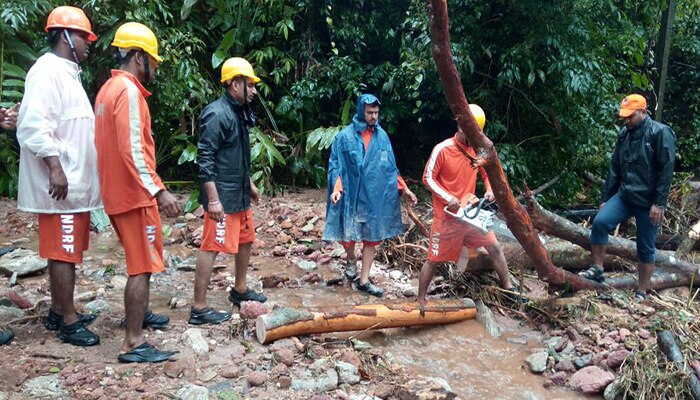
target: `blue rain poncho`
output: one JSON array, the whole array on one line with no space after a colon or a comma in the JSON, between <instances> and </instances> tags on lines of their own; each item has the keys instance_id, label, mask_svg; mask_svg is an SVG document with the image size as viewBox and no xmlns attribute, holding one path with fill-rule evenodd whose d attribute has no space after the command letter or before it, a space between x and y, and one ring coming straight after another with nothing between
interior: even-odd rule
<instances>
[{"instance_id":1,"label":"blue rain poncho","mask_svg":"<svg viewBox=\"0 0 700 400\"><path fill-rule=\"evenodd\" d=\"M323 239L327 241L378 241L396 236L404 232L404 228L402 222L397 178L398 170L390 141L385 131L379 125L379 121L375 124L367 151L365 151L361 133L367 129L364 114L365 104L379 104L378 98L370 94L363 94L358 100L356 113L351 124L344 128L335 138L331 150L328 171L328 184L326 220ZM332 204L329 197L339 176L343 186L343 194L338 203Z\"/></svg>"}]
</instances>

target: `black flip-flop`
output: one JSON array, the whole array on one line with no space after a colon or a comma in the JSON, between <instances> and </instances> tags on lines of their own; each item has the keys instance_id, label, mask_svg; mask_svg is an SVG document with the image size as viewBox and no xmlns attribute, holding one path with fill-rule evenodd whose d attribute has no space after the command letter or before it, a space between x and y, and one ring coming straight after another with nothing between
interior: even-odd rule
<instances>
[{"instance_id":1,"label":"black flip-flop","mask_svg":"<svg viewBox=\"0 0 700 400\"><path fill-rule=\"evenodd\" d=\"M175 354L174 352L158 350L147 342L144 343L125 353L123 353L118 356L118 360L123 363L155 363L167 361L172 356Z\"/></svg>"}]
</instances>

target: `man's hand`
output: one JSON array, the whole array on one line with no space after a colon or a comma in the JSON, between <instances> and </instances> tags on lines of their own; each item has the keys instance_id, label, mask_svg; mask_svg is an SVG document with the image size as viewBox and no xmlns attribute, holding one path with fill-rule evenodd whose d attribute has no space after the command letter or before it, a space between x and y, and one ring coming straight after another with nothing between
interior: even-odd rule
<instances>
[{"instance_id":1,"label":"man's hand","mask_svg":"<svg viewBox=\"0 0 700 400\"><path fill-rule=\"evenodd\" d=\"M252 201L256 204L258 204L260 200L260 193L257 187L254 183L251 177L250 185L251 183L251 192L250 197L251 195L251 201Z\"/></svg>"},{"instance_id":2,"label":"man's hand","mask_svg":"<svg viewBox=\"0 0 700 400\"><path fill-rule=\"evenodd\" d=\"M49 169L49 188L48 192L51 197L52 198L58 201L65 199L68 193L68 184L67 179L59 159L58 156L48 156L43 159Z\"/></svg>"},{"instance_id":3,"label":"man's hand","mask_svg":"<svg viewBox=\"0 0 700 400\"><path fill-rule=\"evenodd\" d=\"M331 194L330 199L332 204L337 204L342 196L342 191L338 191L336 190Z\"/></svg>"},{"instance_id":4,"label":"man's hand","mask_svg":"<svg viewBox=\"0 0 700 400\"><path fill-rule=\"evenodd\" d=\"M495 200L495 196L492 191L487 191L484 193L484 197L487 201L491 202Z\"/></svg>"},{"instance_id":5,"label":"man's hand","mask_svg":"<svg viewBox=\"0 0 700 400\"><path fill-rule=\"evenodd\" d=\"M168 217L173 217L177 216L182 213L183 207L172 194L166 190L162 190L157 193L156 198L158 205L159 209L164 211Z\"/></svg>"},{"instance_id":6,"label":"man's hand","mask_svg":"<svg viewBox=\"0 0 700 400\"><path fill-rule=\"evenodd\" d=\"M473 194L469 193L461 200L460 205L466 208L467 205L475 205L479 202L479 198Z\"/></svg>"},{"instance_id":7,"label":"man's hand","mask_svg":"<svg viewBox=\"0 0 700 400\"><path fill-rule=\"evenodd\" d=\"M402 195L411 206L413 206L417 205L418 200L414 193L409 189L405 188L403 191Z\"/></svg>"},{"instance_id":8,"label":"man's hand","mask_svg":"<svg viewBox=\"0 0 700 400\"><path fill-rule=\"evenodd\" d=\"M460 205L459 201L454 197L452 197L448 203L447 206L448 209L454 212L455 212L459 209Z\"/></svg>"},{"instance_id":9,"label":"man's hand","mask_svg":"<svg viewBox=\"0 0 700 400\"><path fill-rule=\"evenodd\" d=\"M11 109L0 108L0 128L8 130L14 129L16 126L17 119L20 103L16 103Z\"/></svg>"},{"instance_id":10,"label":"man's hand","mask_svg":"<svg viewBox=\"0 0 700 400\"><path fill-rule=\"evenodd\" d=\"M664 208L656 205L652 205L650 209L649 216L651 223L656 226L660 224L663 218L664 212Z\"/></svg>"},{"instance_id":11,"label":"man's hand","mask_svg":"<svg viewBox=\"0 0 700 400\"><path fill-rule=\"evenodd\" d=\"M210 217L214 220L218 222L223 222L225 217L223 206L220 201L217 200L215 203L210 202L207 207L207 211Z\"/></svg>"}]
</instances>

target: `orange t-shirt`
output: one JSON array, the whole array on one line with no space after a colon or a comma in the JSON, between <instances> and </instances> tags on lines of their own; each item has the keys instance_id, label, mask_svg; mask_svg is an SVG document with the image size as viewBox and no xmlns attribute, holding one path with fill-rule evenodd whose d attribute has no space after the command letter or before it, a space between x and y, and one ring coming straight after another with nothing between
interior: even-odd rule
<instances>
[{"instance_id":1,"label":"orange t-shirt","mask_svg":"<svg viewBox=\"0 0 700 400\"><path fill-rule=\"evenodd\" d=\"M361 133L361 135L364 145L365 151L367 151L370 142L372 137L372 127L367 127L369 128ZM407 186L405 182L400 175L397 176L398 186L398 190L400 191L404 190ZM339 175L334 186L334 191L342 192L343 190L342 181Z\"/></svg>"},{"instance_id":2,"label":"orange t-shirt","mask_svg":"<svg viewBox=\"0 0 700 400\"><path fill-rule=\"evenodd\" d=\"M137 208L156 205L155 195L166 188L156 172L155 146L151 125L150 112L145 98L151 95L141 84L135 76L128 72L120 70L112 70L112 76L101 88L95 101L95 141L98 163L98 173L102 198L106 213L111 215L123 213Z\"/></svg>"},{"instance_id":3,"label":"orange t-shirt","mask_svg":"<svg viewBox=\"0 0 700 400\"><path fill-rule=\"evenodd\" d=\"M472 167L471 162L456 146L460 147L472 156L476 156L473 149L458 142L455 137L447 139L435 146L425 167L423 178L423 182L432 194L433 211L436 218L444 217L444 208L453 197L461 204L470 194L474 194L476 188L477 170ZM491 191L491 185L483 168L479 168L487 191Z\"/></svg>"}]
</instances>

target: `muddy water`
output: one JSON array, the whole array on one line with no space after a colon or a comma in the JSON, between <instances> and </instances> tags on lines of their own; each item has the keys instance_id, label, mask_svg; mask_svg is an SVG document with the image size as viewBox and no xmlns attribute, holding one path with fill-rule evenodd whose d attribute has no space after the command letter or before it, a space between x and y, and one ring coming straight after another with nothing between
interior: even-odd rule
<instances>
[{"instance_id":1,"label":"muddy water","mask_svg":"<svg viewBox=\"0 0 700 400\"><path fill-rule=\"evenodd\" d=\"M522 362L539 344L540 334L534 331L517 327L517 322L503 318L499 321L506 332L501 339L493 339L481 324L474 320L443 326L405 328L355 333L334 334L335 337L356 337L390 353L394 360L405 366L417 376L439 377L445 379L456 394L463 399L524 399L523 394L528 391L537 394L543 399L561 400L591 398L560 388L550 390L543 388L544 378L530 373ZM328 287L319 284L311 286L304 285L294 288L266 289L266 293L272 302L291 307L319 308L331 306L352 305L374 300L358 293L347 286ZM277 262L270 263L270 259L256 258L253 263L259 267L258 274L285 274L293 280L302 275L296 267ZM320 267L316 272L326 278L334 277L338 272L326 267ZM507 338L518 339L513 343L507 342ZM382 285L386 287L390 282L384 281Z\"/></svg>"},{"instance_id":2,"label":"muddy water","mask_svg":"<svg viewBox=\"0 0 700 400\"><path fill-rule=\"evenodd\" d=\"M588 398L562 388L548 390L543 388L544 377L530 373L521 365L533 348L540 347L538 333L517 326L516 322L502 319L506 332L500 340L491 338L481 324L474 320L445 326L407 328L333 335L337 337L356 337L388 352L394 361L406 366L415 376L427 376L443 378L462 399L522 399L525 392L535 393L543 399L573 399ZM248 276L251 281L275 274L288 277L289 281L284 287L264 290L271 304L309 309L332 306L352 305L377 301L351 289L348 284L328 287L321 283L308 284L299 280L305 273L287 259L257 256L251 259L253 267ZM194 272L172 268L163 274L157 274L151 287L151 306L154 311L168 314L174 324L186 324L189 308L167 309L167 303L173 296L191 300ZM91 238L91 250L85 255L89 258L81 269L85 278L104 268L100 261L106 258L123 260L123 252L115 236L107 234ZM193 267L196 250L190 247L172 247L166 249L185 263ZM100 358L111 359L122 337L104 337ZM117 289L108 291L103 295L117 313L123 312L123 292ZM211 291L209 297L212 307L223 309L229 306L225 291ZM339 269L323 266L315 270L324 280L339 275ZM376 280L385 288L391 284L388 277L378 276ZM36 241L36 234L28 236L32 240L22 246L32 248ZM222 259L221 264L233 265L233 257ZM123 265L117 268L117 275L124 274ZM508 342L506 338L516 338L520 344Z\"/></svg>"}]
</instances>

